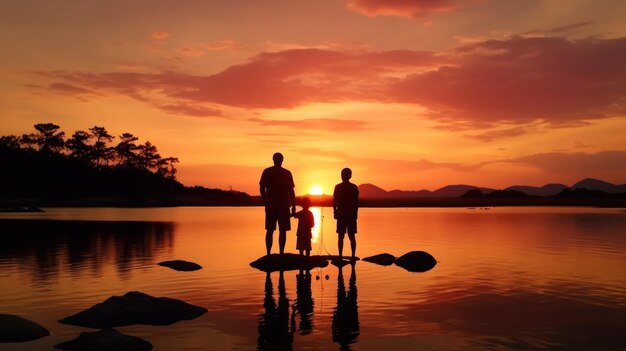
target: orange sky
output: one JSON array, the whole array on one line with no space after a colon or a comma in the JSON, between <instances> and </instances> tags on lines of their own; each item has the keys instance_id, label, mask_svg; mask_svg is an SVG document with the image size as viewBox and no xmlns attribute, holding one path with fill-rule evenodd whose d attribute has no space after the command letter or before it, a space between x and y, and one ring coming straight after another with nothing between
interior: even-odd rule
<instances>
[{"instance_id":1,"label":"orange sky","mask_svg":"<svg viewBox=\"0 0 626 351\"><path fill-rule=\"evenodd\" d=\"M343 167L352 167L354 183L373 183L386 189L433 190L444 185L461 183L494 187L562 182L569 185L587 176L626 184L626 8L622 0L474 0L414 0L220 1L92 1L68 0L53 2L25 0L0 3L0 114L2 135L29 133L35 123L54 122L68 134L100 124L116 135L128 131L159 146L162 155L180 157L178 179L185 184L239 189L256 195L261 170L271 164L271 155L278 150L286 156L284 166L293 172L298 195L305 193L317 183L329 194Z\"/></svg>"}]
</instances>

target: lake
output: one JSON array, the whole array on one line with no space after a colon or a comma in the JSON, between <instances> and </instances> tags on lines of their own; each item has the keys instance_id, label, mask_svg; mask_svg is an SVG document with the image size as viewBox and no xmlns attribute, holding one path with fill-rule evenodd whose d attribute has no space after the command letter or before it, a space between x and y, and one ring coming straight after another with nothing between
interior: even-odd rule
<instances>
[{"instance_id":1,"label":"lake","mask_svg":"<svg viewBox=\"0 0 626 351\"><path fill-rule=\"evenodd\" d=\"M383 252L399 256L413 250L427 251L439 261L429 272L412 273L394 265L385 267L362 261L342 269L332 266L312 270L309 277L296 271L266 274L248 265L265 253L263 208L198 208L180 207L139 209L101 208L50 208L44 213L0 214L0 313L16 314L44 325L53 335L26 343L0 344L0 350L52 350L55 344L75 338L79 333L91 329L60 324L56 321L116 295L132 291L179 299L207 308L209 312L194 320L182 321L169 326L135 326L116 328L123 333L144 338L153 344L155 350L382 350L626 350L626 210L559 207L475 208L365 208L360 210L357 255L362 258ZM314 229L313 254L338 253L331 208L312 208L317 224ZM179 272L157 265L161 260L180 259L196 262L205 268L194 272ZM287 252L295 252L295 231L288 233ZM348 238L343 253L349 252ZM277 251L276 232L273 253Z\"/></svg>"}]
</instances>

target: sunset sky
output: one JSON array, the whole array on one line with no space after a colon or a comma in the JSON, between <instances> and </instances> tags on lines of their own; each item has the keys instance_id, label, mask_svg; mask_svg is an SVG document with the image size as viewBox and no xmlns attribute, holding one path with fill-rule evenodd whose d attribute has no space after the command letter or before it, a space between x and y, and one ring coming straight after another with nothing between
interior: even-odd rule
<instances>
[{"instance_id":1,"label":"sunset sky","mask_svg":"<svg viewBox=\"0 0 626 351\"><path fill-rule=\"evenodd\" d=\"M450 184L502 187L518 184L538 186L554 181L569 185L588 176L620 184L626 182L626 3L622 0L212 0L148 1L21 0L0 2L0 135L29 133L35 123L55 122L68 134L97 125L106 127L114 136L128 131L157 145L162 155L180 158L178 179L185 184L241 190L257 195L260 172L272 163L272 154L278 150L285 155L284 166L293 172L297 194L307 194L315 184L330 194L343 166L353 168L355 184L372 183L386 189L431 190Z\"/></svg>"}]
</instances>

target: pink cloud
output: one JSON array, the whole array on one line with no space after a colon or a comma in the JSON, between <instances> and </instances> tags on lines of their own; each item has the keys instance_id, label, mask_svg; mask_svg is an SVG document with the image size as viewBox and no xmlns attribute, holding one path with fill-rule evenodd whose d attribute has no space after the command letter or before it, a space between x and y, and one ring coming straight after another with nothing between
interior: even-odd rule
<instances>
[{"instance_id":1,"label":"pink cloud","mask_svg":"<svg viewBox=\"0 0 626 351\"><path fill-rule=\"evenodd\" d=\"M196 57L204 56L207 53L203 50L198 48L192 47L183 47L176 50L180 53L187 56Z\"/></svg>"},{"instance_id":2,"label":"pink cloud","mask_svg":"<svg viewBox=\"0 0 626 351\"><path fill-rule=\"evenodd\" d=\"M310 103L356 101L412 104L426 108L442 129L460 131L500 127L497 131L473 135L479 140L490 141L502 137L520 135L530 130L519 127L531 123L551 127L571 127L583 125L592 119L626 116L626 38L570 40L563 38L534 38L515 37L501 40L491 40L463 46L441 53L405 50L385 51L339 51L324 49L298 49L258 54L247 61L211 75L193 75L169 71L159 73L121 72L98 73L53 71L41 73L53 81L50 89L57 92L65 86L65 93L81 94L81 89L102 94L123 94L151 103L156 100L147 97L157 95L170 103L269 109L291 108Z\"/></svg>"},{"instance_id":3,"label":"pink cloud","mask_svg":"<svg viewBox=\"0 0 626 351\"><path fill-rule=\"evenodd\" d=\"M392 16L416 18L435 12L448 12L458 8L452 0L347 0L347 7L352 10L370 17L379 16Z\"/></svg>"},{"instance_id":4,"label":"pink cloud","mask_svg":"<svg viewBox=\"0 0 626 351\"><path fill-rule=\"evenodd\" d=\"M483 123L502 121L524 123L535 120L543 120L555 126L575 124L585 120L618 116L626 114L626 60L626 38L614 39L591 39L572 41L562 38L528 38L517 37L504 40L492 40L455 49L456 61L455 65L445 65L432 71L410 75L390 86L389 95L393 101L419 104L433 110L433 116L443 120L455 120Z\"/></svg>"},{"instance_id":5,"label":"pink cloud","mask_svg":"<svg viewBox=\"0 0 626 351\"><path fill-rule=\"evenodd\" d=\"M279 120L252 118L248 121L256 122L265 126L281 126L303 130L321 130L337 132L345 131L352 132L361 131L368 128L366 127L367 123L363 121L355 120L329 119L311 119L289 120Z\"/></svg>"},{"instance_id":6,"label":"pink cloud","mask_svg":"<svg viewBox=\"0 0 626 351\"><path fill-rule=\"evenodd\" d=\"M208 43L204 45L204 48L209 51L215 51L234 50L238 50L242 45L238 41L231 39L226 39L222 40Z\"/></svg>"},{"instance_id":7,"label":"pink cloud","mask_svg":"<svg viewBox=\"0 0 626 351\"><path fill-rule=\"evenodd\" d=\"M151 38L156 41L163 41L168 39L171 35L171 33L163 31L156 31L151 34Z\"/></svg>"},{"instance_id":8,"label":"pink cloud","mask_svg":"<svg viewBox=\"0 0 626 351\"><path fill-rule=\"evenodd\" d=\"M210 107L201 106L196 104L179 103L173 104L166 104L162 105L155 102L155 106L164 111L172 114L188 116L195 117L225 117L225 114L221 110Z\"/></svg>"}]
</instances>

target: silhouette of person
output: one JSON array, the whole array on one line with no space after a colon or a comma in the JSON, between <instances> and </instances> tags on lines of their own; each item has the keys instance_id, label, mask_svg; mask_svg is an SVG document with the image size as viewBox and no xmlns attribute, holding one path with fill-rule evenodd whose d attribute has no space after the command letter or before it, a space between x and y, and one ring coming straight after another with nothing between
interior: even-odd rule
<instances>
[{"instance_id":1,"label":"silhouette of person","mask_svg":"<svg viewBox=\"0 0 626 351\"><path fill-rule=\"evenodd\" d=\"M296 287L297 299L294 307L297 311L300 317L300 322L299 329L301 335L307 335L311 333L313 328L312 321L312 317L314 309L314 302L312 297L311 282L311 275L309 270L300 270L299 274L296 275Z\"/></svg>"},{"instance_id":2,"label":"silhouette of person","mask_svg":"<svg viewBox=\"0 0 626 351\"><path fill-rule=\"evenodd\" d=\"M294 217L298 218L297 237L296 249L299 250L300 255L303 255L306 251L306 256L310 256L310 252L312 248L311 244L312 234L312 229L315 225L315 222L313 214L309 209L311 200L307 197L302 198L302 210L294 214Z\"/></svg>"},{"instance_id":3,"label":"silhouette of person","mask_svg":"<svg viewBox=\"0 0 626 351\"><path fill-rule=\"evenodd\" d=\"M282 153L274 153L273 158L274 166L265 169L262 174L260 181L260 193L265 205L265 219L266 239L265 237L267 255L270 255L271 249L273 242L273 234L276 228L276 224L278 221L279 235L279 252L283 255L286 242L286 232L291 230L289 208L291 205L291 213L295 213L295 200L294 183L292 175L290 171L281 167L284 159Z\"/></svg>"},{"instance_id":4,"label":"silhouette of person","mask_svg":"<svg viewBox=\"0 0 626 351\"><path fill-rule=\"evenodd\" d=\"M339 270L337 280L337 304L332 316L332 341L340 344L340 350L350 350L349 344L355 343L360 333L358 314L358 306L357 302L358 294L356 284L355 262L351 262L351 275L349 281L349 289L346 295L343 273L343 267L338 267Z\"/></svg>"},{"instance_id":5,"label":"silhouette of person","mask_svg":"<svg viewBox=\"0 0 626 351\"><path fill-rule=\"evenodd\" d=\"M270 351L277 350L292 350L294 326L294 322L292 317L290 330L289 301L286 294L284 275L284 271L280 271L278 287L278 305L274 299L273 286L269 271L266 275L264 295L264 313L260 316L258 329L259 333L258 342L258 350L266 350Z\"/></svg>"},{"instance_id":6,"label":"silhouette of person","mask_svg":"<svg viewBox=\"0 0 626 351\"><path fill-rule=\"evenodd\" d=\"M355 258L356 247L357 219L358 215L359 195L359 191L357 186L349 181L352 175L352 171L348 168L344 168L341 172L342 182L335 186L333 196L333 201L334 217L337 221L338 246L339 256L341 259L343 252L343 242L347 231L351 244L352 258Z\"/></svg>"}]
</instances>

